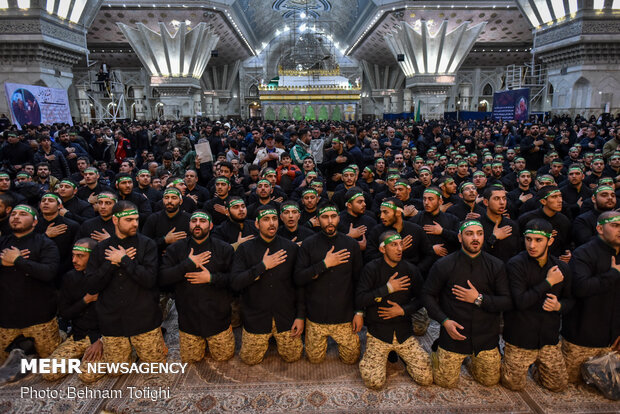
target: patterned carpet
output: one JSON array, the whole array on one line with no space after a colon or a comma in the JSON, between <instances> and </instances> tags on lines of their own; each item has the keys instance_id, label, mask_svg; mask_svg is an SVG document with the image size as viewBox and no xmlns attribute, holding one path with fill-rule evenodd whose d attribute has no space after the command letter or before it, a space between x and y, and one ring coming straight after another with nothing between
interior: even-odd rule
<instances>
[{"instance_id":1,"label":"patterned carpet","mask_svg":"<svg viewBox=\"0 0 620 414\"><path fill-rule=\"evenodd\" d=\"M334 344L330 342L326 362L314 366L304 359L292 364L283 363L272 345L262 364L248 368L236 355L231 361L220 363L209 358L190 367L185 375L156 375L132 374L113 379L106 378L88 387L102 390L109 389L123 390L123 397L116 399L34 399L20 396L21 387L65 389L69 386L84 387L75 376L53 383L48 383L33 375L18 382L0 388L0 413L177 413L225 412L242 413L280 413L303 412L325 413L348 412L400 413L620 413L620 402L609 401L588 386L570 387L567 391L556 394L546 391L530 380L524 392L516 393L499 386L487 388L475 383L464 367L459 389L446 390L436 386L418 387L407 374L401 362L388 364L388 382L384 390L377 392L366 389L361 380L357 366L348 366L339 362ZM165 400L131 399L126 387L170 388L170 398ZM174 312L164 325L167 329L166 340L170 348L169 361L179 361L176 316ZM421 341L427 351L438 330L435 323ZM240 344L240 329L236 329L237 348Z\"/></svg>"}]
</instances>

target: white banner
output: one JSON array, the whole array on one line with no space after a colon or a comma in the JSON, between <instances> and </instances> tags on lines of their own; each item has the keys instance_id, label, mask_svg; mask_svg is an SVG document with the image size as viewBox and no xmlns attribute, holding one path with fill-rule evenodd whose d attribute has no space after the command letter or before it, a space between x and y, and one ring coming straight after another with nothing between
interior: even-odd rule
<instances>
[{"instance_id":1,"label":"white banner","mask_svg":"<svg viewBox=\"0 0 620 414\"><path fill-rule=\"evenodd\" d=\"M40 86L5 83L5 89L7 101L11 112L12 122L21 128L27 125L52 124L55 123L66 123L73 125L70 111L67 90L49 88Z\"/></svg>"}]
</instances>

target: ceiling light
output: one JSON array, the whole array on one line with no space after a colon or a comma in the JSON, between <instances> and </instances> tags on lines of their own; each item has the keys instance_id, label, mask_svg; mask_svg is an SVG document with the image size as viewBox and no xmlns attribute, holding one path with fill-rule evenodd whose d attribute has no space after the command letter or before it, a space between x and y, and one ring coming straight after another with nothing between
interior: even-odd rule
<instances>
[{"instance_id":1,"label":"ceiling light","mask_svg":"<svg viewBox=\"0 0 620 414\"><path fill-rule=\"evenodd\" d=\"M300 17L303 19L307 18L306 17L305 11L304 13L303 10L300 14Z\"/></svg>"}]
</instances>

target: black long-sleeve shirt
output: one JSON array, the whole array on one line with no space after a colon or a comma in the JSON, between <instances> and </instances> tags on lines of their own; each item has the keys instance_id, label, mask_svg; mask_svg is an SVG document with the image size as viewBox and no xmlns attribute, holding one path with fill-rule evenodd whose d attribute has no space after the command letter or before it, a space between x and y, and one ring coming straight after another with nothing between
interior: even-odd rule
<instances>
[{"instance_id":1,"label":"black long-sleeve shirt","mask_svg":"<svg viewBox=\"0 0 620 414\"><path fill-rule=\"evenodd\" d=\"M403 239L411 234L412 238L412 246L403 251L402 259L408 261L417 266L424 276L425 276L435 260L435 255L427 235L419 225L407 221L403 221L402 231L399 233ZM389 227L379 223L370 231L367 237L367 247L364 254L366 262L383 256L379 250L379 238L382 233L389 230L396 231L394 227Z\"/></svg>"},{"instance_id":2,"label":"black long-sleeve shirt","mask_svg":"<svg viewBox=\"0 0 620 414\"><path fill-rule=\"evenodd\" d=\"M576 247L581 246L597 236L596 226L598 218L601 212L595 209L592 209L576 217L572 224L572 240Z\"/></svg>"},{"instance_id":3,"label":"black long-sleeve shirt","mask_svg":"<svg viewBox=\"0 0 620 414\"><path fill-rule=\"evenodd\" d=\"M351 223L355 229L363 225L367 227L367 234L376 226L377 222L370 214L366 213L358 216L354 216L350 214L345 210L340 213L340 220L338 226L338 231L346 235L350 230ZM358 241L362 240L362 237L357 238Z\"/></svg>"},{"instance_id":4,"label":"black long-sleeve shirt","mask_svg":"<svg viewBox=\"0 0 620 414\"><path fill-rule=\"evenodd\" d=\"M71 322L71 334L76 342L88 336L92 344L101 336L99 329L98 321L96 313L96 301L88 303L84 302L84 297L87 293L87 280L84 272L79 272L74 269L64 274L61 288L59 294L59 315L65 319Z\"/></svg>"},{"instance_id":5,"label":"black long-sleeve shirt","mask_svg":"<svg viewBox=\"0 0 620 414\"><path fill-rule=\"evenodd\" d=\"M521 239L518 226L515 221L502 217L498 227L510 226L512 229L512 234L502 240L497 239L493 234L495 223L488 216L486 213L479 219L483 226L484 234L484 243L483 247L485 251L498 258L505 263L514 256L521 250Z\"/></svg>"},{"instance_id":6,"label":"black long-sleeve shirt","mask_svg":"<svg viewBox=\"0 0 620 414\"><path fill-rule=\"evenodd\" d=\"M80 224L89 219L95 217L95 213L92 207L89 202L83 200L77 197L73 197L67 201L63 201L63 207L69 211L63 216Z\"/></svg>"},{"instance_id":7,"label":"black long-sleeve shirt","mask_svg":"<svg viewBox=\"0 0 620 414\"><path fill-rule=\"evenodd\" d=\"M212 236L228 243L232 244L237 242L240 232L243 238L252 235L258 238L258 229L257 229L254 221L249 220L245 220L243 224L243 228L242 230L240 224L229 219L214 228Z\"/></svg>"},{"instance_id":8,"label":"black long-sleeve shirt","mask_svg":"<svg viewBox=\"0 0 620 414\"><path fill-rule=\"evenodd\" d=\"M151 204L148 198L143 194L134 190L129 195L125 196L119 193L118 196L119 201L123 200L132 202L138 208L139 216L139 221L141 229L148 217L152 214Z\"/></svg>"},{"instance_id":9,"label":"black long-sleeve shirt","mask_svg":"<svg viewBox=\"0 0 620 414\"><path fill-rule=\"evenodd\" d=\"M242 315L244 329L250 333L259 334L265 334L271 332L273 319L275 322L277 331L281 332L290 330L295 319L305 317L305 307L303 297L303 289L294 285L293 274L298 253L298 245L282 237L276 235L272 241L268 242L259 236L240 245L235 254L230 277L231 288L241 293ZM263 262L263 256L268 249L270 255L282 249L286 251L287 255L285 262L271 269L267 270Z\"/></svg>"},{"instance_id":10,"label":"black long-sleeve shirt","mask_svg":"<svg viewBox=\"0 0 620 414\"><path fill-rule=\"evenodd\" d=\"M485 208L475 202L473 209L466 203L462 199L454 205L450 207L446 210L446 213L451 214L461 221L464 221L467 215L472 212L475 213L480 214L482 217L486 212Z\"/></svg>"},{"instance_id":11,"label":"black long-sleeve shirt","mask_svg":"<svg viewBox=\"0 0 620 414\"><path fill-rule=\"evenodd\" d=\"M453 340L442 325L439 337L439 346L448 351L464 354L475 354L485 350L490 350L498 346L500 323L500 312L509 310L512 305L508 280L503 262L484 251L474 258L460 250L438 260L431 269L425 283L423 291L423 302L430 316L441 324L447 318L455 321L465 328L458 331L467 338L461 341ZM481 306L458 300L452 292L452 288L457 284L469 290L468 279L483 297Z\"/></svg>"},{"instance_id":12,"label":"black long-sleeve shirt","mask_svg":"<svg viewBox=\"0 0 620 414\"><path fill-rule=\"evenodd\" d=\"M10 234L0 237L0 251L8 248L15 247L21 250L28 249L30 258L18 257L13 266L5 266L0 263L0 327L9 329L13 328L19 329L50 321L56 315L57 301L54 282L56 277L59 261L58 247L46 236L33 232L21 237Z\"/></svg>"},{"instance_id":13,"label":"black long-sleeve shirt","mask_svg":"<svg viewBox=\"0 0 620 414\"><path fill-rule=\"evenodd\" d=\"M459 223L458 218L448 213L440 212L434 216L426 211L422 211L409 219L409 220L423 228L426 225L433 225L435 221L442 226L443 230L440 235L427 234L427 236L431 245L440 244L444 244L444 246L449 252L453 252L459 248L458 235L458 231Z\"/></svg>"},{"instance_id":14,"label":"black long-sleeve shirt","mask_svg":"<svg viewBox=\"0 0 620 414\"><path fill-rule=\"evenodd\" d=\"M209 236L205 241L199 244L191 237L174 243L167 248L162 260L159 276L159 285L164 286L173 286L174 290L180 330L186 333L202 337L208 337L224 331L229 327L231 320L231 307L232 295L229 289L229 272L233 259L233 248L228 244ZM211 282L203 284L191 284L185 277L186 273L200 271L188 257L192 248L197 255L206 251L212 252L210 260L204 267L211 273Z\"/></svg>"},{"instance_id":15,"label":"black long-sleeve shirt","mask_svg":"<svg viewBox=\"0 0 620 414\"><path fill-rule=\"evenodd\" d=\"M175 215L171 217L168 216L165 210L162 210L152 214L147 218L142 229L142 233L156 242L158 249L158 251L161 255L168 245L165 240L165 235L175 227L175 232L179 232L184 231L190 238L189 225L191 215L188 213L179 209Z\"/></svg>"},{"instance_id":16,"label":"black long-sleeve shirt","mask_svg":"<svg viewBox=\"0 0 620 414\"><path fill-rule=\"evenodd\" d=\"M216 204L226 207L230 196L223 199L216 195L211 199L204 203L204 209L211 215L214 225L218 225L228 220L228 216L219 212L215 208Z\"/></svg>"},{"instance_id":17,"label":"black long-sleeve shirt","mask_svg":"<svg viewBox=\"0 0 620 414\"><path fill-rule=\"evenodd\" d=\"M81 226L76 222L65 217L58 215L52 221L47 221L41 213L38 217L38 222L35 228L36 232L44 235L49 225L53 223L55 226L66 225L67 229L64 233L50 239L54 242L58 249L60 262L59 260L58 274L61 275L70 270L72 266L72 251L73 245L77 238Z\"/></svg>"},{"instance_id":18,"label":"black long-sleeve shirt","mask_svg":"<svg viewBox=\"0 0 620 414\"><path fill-rule=\"evenodd\" d=\"M413 335L413 327L410 316L422 306L421 295L424 282L418 267L403 259L392 268L383 258L378 258L365 265L356 289L356 308L365 310L365 323L370 334L386 343L392 343L395 333L397 340L400 344ZM407 290L389 293L387 283L391 276L398 271L398 278L408 276L410 280L410 286ZM387 300L398 303L404 311L404 315L388 319L382 319L378 313L379 307L391 307Z\"/></svg>"},{"instance_id":19,"label":"black long-sleeve shirt","mask_svg":"<svg viewBox=\"0 0 620 414\"><path fill-rule=\"evenodd\" d=\"M293 241L294 238L296 243L301 242L315 234L315 232L305 226L298 225L296 231L292 232L284 225L280 225L278 229L278 235L287 239L288 240Z\"/></svg>"},{"instance_id":20,"label":"black long-sleeve shirt","mask_svg":"<svg viewBox=\"0 0 620 414\"><path fill-rule=\"evenodd\" d=\"M81 238L86 237L90 237L93 232L96 231L101 232L105 229L111 236L115 231L115 229L113 221L111 216L108 220L103 220L101 216L98 215L95 217L87 220L81 224L79 236Z\"/></svg>"},{"instance_id":21,"label":"black long-sleeve shirt","mask_svg":"<svg viewBox=\"0 0 620 414\"><path fill-rule=\"evenodd\" d=\"M305 300L308 319L315 323L330 324L336 324L350 322L355 314L354 304L355 286L362 270L362 258L358 243L353 239L339 232L330 237L321 231L302 242L295 267L295 282L299 285L305 287ZM348 250L350 256L347 262L331 268L326 268L324 261L326 254L334 246L334 253L344 249Z\"/></svg>"},{"instance_id":22,"label":"black long-sleeve shirt","mask_svg":"<svg viewBox=\"0 0 620 414\"><path fill-rule=\"evenodd\" d=\"M615 249L605 243L599 236L573 251L570 263L573 279L573 287L572 292L575 298L575 306L563 319L561 335L571 343L587 347L608 347L620 336L620 273L611 267L611 258L615 257L616 263L620 263L620 255L615 253Z\"/></svg>"},{"instance_id":23,"label":"black long-sleeve shirt","mask_svg":"<svg viewBox=\"0 0 620 414\"><path fill-rule=\"evenodd\" d=\"M92 294L99 293L96 308L102 335L107 336L122 336L126 337L138 335L152 330L161 325L162 316L159 304L159 291L157 287L157 270L158 257L156 245L154 241L139 233L134 236L119 239L114 232L111 237L99 243L91 254L86 272L88 280L88 293ZM121 246L127 249L133 246L137 251L136 257L132 260L127 256L123 257L119 266L114 265L109 261L105 259L105 250L111 246L117 248Z\"/></svg>"},{"instance_id":24,"label":"black long-sleeve shirt","mask_svg":"<svg viewBox=\"0 0 620 414\"><path fill-rule=\"evenodd\" d=\"M541 267L536 259L529 256L527 252L523 251L508 261L506 266L514 308L504 314L504 325L503 336L506 341L513 345L527 349L540 349L544 346L558 344L561 316L570 311L574 304L572 296L572 278L570 269L568 264L552 256L548 256L547 263ZM554 266L558 266L564 277L563 281L552 286L546 281L548 270ZM560 311L544 311L543 306L548 294L554 294L562 305Z\"/></svg>"}]
</instances>

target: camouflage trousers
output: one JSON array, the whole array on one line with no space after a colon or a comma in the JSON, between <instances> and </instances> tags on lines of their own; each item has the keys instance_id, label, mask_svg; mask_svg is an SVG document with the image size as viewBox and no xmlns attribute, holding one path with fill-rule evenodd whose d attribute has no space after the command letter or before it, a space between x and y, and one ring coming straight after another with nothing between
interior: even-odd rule
<instances>
[{"instance_id":1,"label":"camouflage trousers","mask_svg":"<svg viewBox=\"0 0 620 414\"><path fill-rule=\"evenodd\" d=\"M180 355L182 362L186 362L191 363L200 361L204 358L207 344L212 358L217 361L224 361L228 360L234 356L235 346L235 341L232 329L229 325L229 328L217 334L205 338L179 331L180 343Z\"/></svg>"},{"instance_id":2,"label":"camouflage trousers","mask_svg":"<svg viewBox=\"0 0 620 414\"><path fill-rule=\"evenodd\" d=\"M27 338L29 337L34 339L34 346L39 357L46 358L51 354L62 341L60 335L57 319L55 318L47 322L20 329L0 328L0 364L4 363L9 354L5 350L11 343L16 338L21 335Z\"/></svg>"},{"instance_id":3,"label":"camouflage trousers","mask_svg":"<svg viewBox=\"0 0 620 414\"><path fill-rule=\"evenodd\" d=\"M71 336L57 347L55 351L49 356L50 359L59 360L82 358L86 350L91 344L90 338L86 337L78 341L74 341L73 337ZM51 381L55 381L60 379L67 375L67 373L55 372L57 373L50 373L42 374L42 377L46 380ZM80 370L85 371L83 363Z\"/></svg>"},{"instance_id":4,"label":"camouflage trousers","mask_svg":"<svg viewBox=\"0 0 620 414\"><path fill-rule=\"evenodd\" d=\"M451 388L456 387L459 381L461 368L464 359L469 356L471 359L470 371L474 379L483 385L488 386L492 386L498 384L500 380L500 376L501 356L497 347L491 350L482 351L475 355L469 355L452 352L443 349L439 347L435 355L431 355L433 366L433 375L435 384L442 387Z\"/></svg>"},{"instance_id":5,"label":"camouflage trousers","mask_svg":"<svg viewBox=\"0 0 620 414\"><path fill-rule=\"evenodd\" d=\"M294 362L300 359L303 351L303 344L300 336L292 337L290 330L278 332L275 324L275 320L272 319L272 332L265 334L255 334L247 332L244 327L242 334L242 344L240 352L240 357L243 362L249 365L255 365L261 363L268 348L270 337L274 337L277 345L277 349L279 354L285 362Z\"/></svg>"},{"instance_id":6,"label":"camouflage trousers","mask_svg":"<svg viewBox=\"0 0 620 414\"><path fill-rule=\"evenodd\" d=\"M416 312L412 316L414 334L417 336L424 336L430 324L430 319L427 311L425 308L421 308Z\"/></svg>"},{"instance_id":7,"label":"camouflage trousers","mask_svg":"<svg viewBox=\"0 0 620 414\"><path fill-rule=\"evenodd\" d=\"M596 347L587 347L576 345L564 339L562 341L562 352L566 364L566 368L568 375L568 379L569 383L577 383L582 382L582 379L580 369L582 364L592 357L599 356L611 352L611 347L604 347L600 348Z\"/></svg>"},{"instance_id":8,"label":"camouflage trousers","mask_svg":"<svg viewBox=\"0 0 620 414\"><path fill-rule=\"evenodd\" d=\"M376 338L367 332L366 348L365 352L359 364L360 373L365 385L369 388L376 389L380 389L386 384L386 368L388 355L390 351L394 351L404 360L408 372L415 382L421 385L429 385L433 382L433 378L430 358L427 352L423 350L418 341L412 336L399 345L395 333L391 344Z\"/></svg>"},{"instance_id":9,"label":"camouflage trousers","mask_svg":"<svg viewBox=\"0 0 620 414\"><path fill-rule=\"evenodd\" d=\"M531 350L518 347L506 342L504 350L504 357L501 367L501 382L505 387L514 391L520 391L525 387L529 368L532 364L536 364L538 371L538 379L541 385L550 390L555 392L559 392L566 388L568 381L568 377L565 362L559 344L543 346L541 349Z\"/></svg>"},{"instance_id":10,"label":"camouflage trousers","mask_svg":"<svg viewBox=\"0 0 620 414\"><path fill-rule=\"evenodd\" d=\"M306 354L310 363L319 363L323 361L326 355L327 347L327 338L330 337L337 343L340 360L346 364L353 364L358 361L360 354L360 340L358 334L353 331L352 323L348 322L339 324L319 324L306 319L306 331L305 342Z\"/></svg>"},{"instance_id":11,"label":"camouflage trousers","mask_svg":"<svg viewBox=\"0 0 620 414\"><path fill-rule=\"evenodd\" d=\"M129 337L118 337L102 336L103 348L103 356L101 362L110 363L132 363L132 345L141 362L154 363L158 363L165 362L169 350L165 344L161 329L160 327L144 333ZM105 373L83 371L79 376L81 380L88 383L96 381L105 375ZM111 373L108 375L118 376L123 375L119 372L117 373Z\"/></svg>"}]
</instances>

